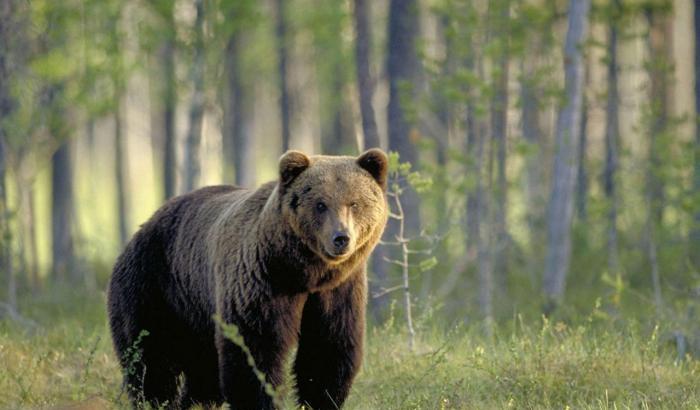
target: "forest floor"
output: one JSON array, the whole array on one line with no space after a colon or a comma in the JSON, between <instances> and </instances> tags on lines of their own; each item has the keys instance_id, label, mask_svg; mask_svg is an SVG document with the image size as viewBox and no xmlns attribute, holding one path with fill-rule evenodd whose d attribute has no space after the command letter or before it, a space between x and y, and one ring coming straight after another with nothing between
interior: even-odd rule
<instances>
[{"instance_id":1,"label":"forest floor","mask_svg":"<svg viewBox=\"0 0 700 410\"><path fill-rule=\"evenodd\" d=\"M418 334L415 352L410 352L399 322L390 320L385 326L369 328L364 367L354 386L345 409L545 409L700 408L700 360L691 357L679 358L672 340L654 325L602 325L592 316L577 326L543 320L530 324L518 320L497 330L492 337L486 338L477 329L423 330ZM25 301L21 308L24 315L39 324L32 327L0 321L0 408L73 408L128 408L125 395L121 393L120 374L112 349L105 313L104 294L91 296L61 292L52 296L37 296Z\"/></svg>"}]
</instances>

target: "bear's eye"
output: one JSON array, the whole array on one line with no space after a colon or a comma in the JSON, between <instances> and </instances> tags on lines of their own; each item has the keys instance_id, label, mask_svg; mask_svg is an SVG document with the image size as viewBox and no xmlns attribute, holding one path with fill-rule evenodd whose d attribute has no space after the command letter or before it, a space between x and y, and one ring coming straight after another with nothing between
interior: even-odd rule
<instances>
[{"instance_id":1,"label":"bear's eye","mask_svg":"<svg viewBox=\"0 0 700 410\"><path fill-rule=\"evenodd\" d=\"M326 211L327 207L325 203L321 202L318 202L316 205L316 209L318 212L322 212Z\"/></svg>"},{"instance_id":2,"label":"bear's eye","mask_svg":"<svg viewBox=\"0 0 700 410\"><path fill-rule=\"evenodd\" d=\"M351 209L356 210L360 209L359 208L359 204L356 202L352 202L350 205Z\"/></svg>"}]
</instances>

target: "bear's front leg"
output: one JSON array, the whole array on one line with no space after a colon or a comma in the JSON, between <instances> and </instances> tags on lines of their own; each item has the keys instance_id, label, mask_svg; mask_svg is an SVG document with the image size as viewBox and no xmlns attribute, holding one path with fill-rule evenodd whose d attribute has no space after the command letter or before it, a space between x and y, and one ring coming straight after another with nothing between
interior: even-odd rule
<instances>
[{"instance_id":1,"label":"bear's front leg","mask_svg":"<svg viewBox=\"0 0 700 410\"><path fill-rule=\"evenodd\" d=\"M225 337L219 329L217 336L217 348L219 352L219 371L221 392L226 402L235 410L272 410L276 408L274 399L259 378L249 363L248 354L237 344ZM249 330L239 327L239 331L243 337L247 348L255 363L256 369L261 372L266 382L275 390L282 381L283 362L280 358L284 353L274 334L262 335L257 335Z\"/></svg>"},{"instance_id":2,"label":"bear's front leg","mask_svg":"<svg viewBox=\"0 0 700 410\"><path fill-rule=\"evenodd\" d=\"M352 383L361 365L365 325L366 286L366 273L362 270L354 274L349 281L335 289L309 295L303 311L299 345L294 367L299 404L309 406L315 410L340 408L348 396Z\"/></svg>"}]
</instances>

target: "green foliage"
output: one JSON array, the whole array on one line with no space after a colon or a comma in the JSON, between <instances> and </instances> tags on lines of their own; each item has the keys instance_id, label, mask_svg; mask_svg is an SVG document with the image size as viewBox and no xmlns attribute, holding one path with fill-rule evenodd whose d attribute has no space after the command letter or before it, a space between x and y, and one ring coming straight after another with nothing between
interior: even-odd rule
<instances>
[{"instance_id":1,"label":"green foliage","mask_svg":"<svg viewBox=\"0 0 700 410\"><path fill-rule=\"evenodd\" d=\"M435 256L425 259L419 262L418 267L421 272L425 272L431 270L438 264L437 259Z\"/></svg>"},{"instance_id":2,"label":"green foliage","mask_svg":"<svg viewBox=\"0 0 700 410\"><path fill-rule=\"evenodd\" d=\"M402 184L406 184L417 192L424 192L432 186L433 182L432 178L417 171L412 171L411 163L405 162L400 162L399 153L394 151L388 153L389 162L388 165L389 178L392 190L400 191L405 188Z\"/></svg>"}]
</instances>

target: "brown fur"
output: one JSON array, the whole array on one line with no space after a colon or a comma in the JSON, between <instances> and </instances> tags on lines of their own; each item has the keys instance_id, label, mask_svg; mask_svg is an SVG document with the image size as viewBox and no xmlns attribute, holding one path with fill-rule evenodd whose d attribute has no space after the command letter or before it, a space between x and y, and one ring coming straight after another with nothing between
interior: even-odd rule
<instances>
[{"instance_id":1,"label":"brown fur","mask_svg":"<svg viewBox=\"0 0 700 410\"><path fill-rule=\"evenodd\" d=\"M347 395L362 358L366 296L365 261L381 236L387 217L386 195L386 155L375 148L358 157L307 156L292 150L280 158L280 181L268 183L253 191L224 186L205 188L169 201L139 230L116 263L109 290L109 313L113 339L135 404L142 397L153 404L167 402L185 407L195 403L230 403L235 409L271 408L275 407L250 369L240 348L222 336L211 319L215 313L238 327L259 368L274 387L282 383L284 362L291 349L298 344L294 368L299 402L315 409L340 407ZM143 330L150 332L140 342L142 360L134 365L128 351ZM177 398L177 374L185 374L182 392Z\"/></svg>"}]
</instances>

